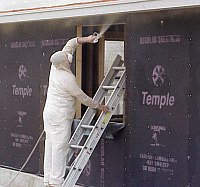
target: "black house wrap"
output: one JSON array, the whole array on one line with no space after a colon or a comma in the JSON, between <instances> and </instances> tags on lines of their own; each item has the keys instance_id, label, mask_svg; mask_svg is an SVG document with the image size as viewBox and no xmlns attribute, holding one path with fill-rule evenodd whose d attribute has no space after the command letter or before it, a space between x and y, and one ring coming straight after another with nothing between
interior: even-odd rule
<instances>
[{"instance_id":1,"label":"black house wrap","mask_svg":"<svg viewBox=\"0 0 200 187\"><path fill-rule=\"evenodd\" d=\"M126 127L113 140L102 138L92 156L78 182L90 186L103 187L200 187L200 167L200 36L200 8L182 9L176 10L165 10L135 13L122 13L120 19L108 24L123 24L124 44L125 48L126 84L124 122ZM89 27L104 23L107 17L111 19L112 15L90 16L73 19L67 18L70 24L66 24L66 19L59 19L55 20L0 24L0 157L0 166L19 169L29 154L43 129L42 112L46 96L50 64L49 57L55 50L60 50L69 38L76 36L76 26ZM44 138L24 170L31 173L42 173L43 146ZM91 31L86 29L83 34L87 35Z\"/></svg>"},{"instance_id":2,"label":"black house wrap","mask_svg":"<svg viewBox=\"0 0 200 187\"><path fill-rule=\"evenodd\" d=\"M127 50L127 71L126 90L127 94L126 107L126 134L128 145L126 148L127 159L125 161L125 168L127 168L125 175L125 186L132 187L184 187L188 185L194 186L198 186L199 154L198 141L199 143L199 86L198 75L200 71L198 63L199 57L198 51L199 47L199 39L197 35L198 28L200 23L198 19L199 12L194 13L182 11L163 11L165 12L145 13L131 15L128 21Z\"/></svg>"},{"instance_id":3,"label":"black house wrap","mask_svg":"<svg viewBox=\"0 0 200 187\"><path fill-rule=\"evenodd\" d=\"M4 25L0 27L1 32L0 43L1 43L0 50L1 55L0 64L1 68L0 81L0 87L1 93L0 97L1 123L1 151L0 164L6 167L20 169L33 148L43 128L42 113L47 91L48 80L50 65L49 59L51 55L54 52L62 49L68 39L75 36L75 27L70 28L62 27L62 29L56 29L56 23L52 22L53 26L49 25L49 22L41 23L41 22L23 24L21 23ZM31 159L25 168L26 172L40 173L42 169L43 141L41 141L41 144L34 153ZM59 22L59 26L64 24Z\"/></svg>"}]
</instances>

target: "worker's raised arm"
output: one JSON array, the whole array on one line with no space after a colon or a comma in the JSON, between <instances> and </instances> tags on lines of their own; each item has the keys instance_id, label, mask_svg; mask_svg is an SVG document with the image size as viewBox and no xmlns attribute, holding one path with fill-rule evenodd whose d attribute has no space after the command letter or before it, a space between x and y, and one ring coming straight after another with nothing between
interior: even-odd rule
<instances>
[{"instance_id":1,"label":"worker's raised arm","mask_svg":"<svg viewBox=\"0 0 200 187\"><path fill-rule=\"evenodd\" d=\"M94 41L96 38L96 36L92 35L90 35L86 37L79 37L78 36L77 41L79 44L88 43L94 43Z\"/></svg>"},{"instance_id":2,"label":"worker's raised arm","mask_svg":"<svg viewBox=\"0 0 200 187\"><path fill-rule=\"evenodd\" d=\"M74 52L79 44L88 43L93 43L96 38L95 36L91 35L90 35L86 37L79 37L70 39L63 48L62 51L67 52L65 53L73 55Z\"/></svg>"},{"instance_id":3,"label":"worker's raised arm","mask_svg":"<svg viewBox=\"0 0 200 187\"><path fill-rule=\"evenodd\" d=\"M80 43L78 43L78 38L73 38L69 40L63 48L62 51L66 52L65 53L73 55L73 54L77 47Z\"/></svg>"},{"instance_id":4,"label":"worker's raised arm","mask_svg":"<svg viewBox=\"0 0 200 187\"><path fill-rule=\"evenodd\" d=\"M68 81L71 83L68 83L68 90L72 96L76 97L80 102L86 106L93 108L98 109L104 112L105 113L106 113L110 110L109 109L106 105L102 105L100 104L96 101L84 93L78 85L76 81L75 77Z\"/></svg>"}]
</instances>

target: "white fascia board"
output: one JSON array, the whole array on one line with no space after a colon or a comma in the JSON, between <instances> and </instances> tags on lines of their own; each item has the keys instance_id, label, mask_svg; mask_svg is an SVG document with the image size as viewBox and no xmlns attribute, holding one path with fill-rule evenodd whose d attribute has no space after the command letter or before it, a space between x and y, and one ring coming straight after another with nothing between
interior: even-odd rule
<instances>
[{"instance_id":1,"label":"white fascia board","mask_svg":"<svg viewBox=\"0 0 200 187\"><path fill-rule=\"evenodd\" d=\"M55 7L38 8L30 10L17 11L11 12L13 11L7 12L0 12L0 23L18 22L27 21L45 20L61 18L68 18L72 17L85 16L102 15L116 13L134 12L147 11L167 9L184 8L200 7L200 0L129 0L131 1L125 0L119 0L117 1L111 1L98 3L88 4L84 4L68 6L64 6L53 8Z\"/></svg>"}]
</instances>

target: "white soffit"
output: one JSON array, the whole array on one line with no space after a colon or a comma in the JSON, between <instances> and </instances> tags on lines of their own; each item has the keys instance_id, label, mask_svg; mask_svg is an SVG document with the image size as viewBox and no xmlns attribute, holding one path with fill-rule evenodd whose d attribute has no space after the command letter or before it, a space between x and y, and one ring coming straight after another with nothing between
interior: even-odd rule
<instances>
[{"instance_id":1,"label":"white soffit","mask_svg":"<svg viewBox=\"0 0 200 187\"><path fill-rule=\"evenodd\" d=\"M25 21L43 20L48 19L65 18L81 16L87 16L117 13L133 12L144 11L159 10L164 9L185 8L196 7L200 7L200 0L11 0L0 0L0 23L16 22Z\"/></svg>"}]
</instances>

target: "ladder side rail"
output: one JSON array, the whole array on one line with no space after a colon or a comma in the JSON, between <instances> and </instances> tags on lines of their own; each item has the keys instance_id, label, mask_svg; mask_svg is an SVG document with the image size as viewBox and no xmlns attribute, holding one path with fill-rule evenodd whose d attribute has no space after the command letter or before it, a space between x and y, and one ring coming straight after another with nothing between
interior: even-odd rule
<instances>
[{"instance_id":1,"label":"ladder side rail","mask_svg":"<svg viewBox=\"0 0 200 187\"><path fill-rule=\"evenodd\" d=\"M105 128L106 126L101 125L104 124L104 125L109 122L109 121L113 114L116 109L117 105L119 104L119 100L122 96L124 94L125 90L124 85L125 87L125 72L123 72L122 76L119 81L117 86L111 95L106 104L107 104L107 105L112 107L108 113L106 114L101 113L101 114L95 124L95 127L101 128ZM91 138L92 134L95 130L94 128L93 130L89 136L86 142L85 143L85 144L88 148L88 142ZM103 122L102 120L103 118Z\"/></svg>"},{"instance_id":2,"label":"ladder side rail","mask_svg":"<svg viewBox=\"0 0 200 187\"><path fill-rule=\"evenodd\" d=\"M79 123L76 129L75 130L74 134L73 132L71 139L70 137L69 145L78 145L81 141L86 133L87 134L88 134L88 130L85 129L80 126L85 125L91 125L91 123L93 119L96 114L96 110L94 109L92 109L88 107L88 108L85 113L83 117ZM68 160L69 162L74 154L74 149L69 147L68 150L69 148L67 155ZM101 97L100 100L100 104L104 98L105 97ZM105 93L105 90L104 91Z\"/></svg>"},{"instance_id":3,"label":"ladder side rail","mask_svg":"<svg viewBox=\"0 0 200 187\"><path fill-rule=\"evenodd\" d=\"M121 56L119 55L117 55L115 60L112 66L105 77L104 78L95 95L93 98L95 100L100 102L101 103L104 98L104 96L107 91L106 91L102 88L104 85L108 85L109 84L109 80L113 81L113 80L117 73L116 71L111 68L114 66L118 66L121 62ZM89 108L88 108L85 113L82 119L79 124L83 125L84 124L90 124L87 122L84 123L84 120L90 118L94 117L94 116L90 114L93 109ZM109 79L109 76L113 78L111 79Z\"/></svg>"},{"instance_id":4,"label":"ladder side rail","mask_svg":"<svg viewBox=\"0 0 200 187\"><path fill-rule=\"evenodd\" d=\"M90 125L92 120L94 117L96 113L96 111L94 114L94 109L88 108L85 113L77 128L72 136L70 144L78 144L77 139L82 139L80 138L82 137L78 138L81 133L85 130L81 128L81 131L79 128L83 125ZM101 84L94 97L94 100L96 100L100 102L101 103L104 98L105 92L107 92L102 87L103 85L107 85L110 79L109 80L109 76L113 76L112 77L113 80L117 73L117 72L111 68L107 74ZM120 54L119 56L118 54L112 66L116 66L120 63L122 63ZM91 120L89 121L85 121L89 119Z\"/></svg>"},{"instance_id":5,"label":"ladder side rail","mask_svg":"<svg viewBox=\"0 0 200 187\"><path fill-rule=\"evenodd\" d=\"M106 104L109 106L115 107L114 106L117 107L117 106L115 106L114 101L117 102L117 105L119 104L119 100L116 99L117 95L118 96L121 98L122 95L125 91L125 79L126 71L123 71L121 76L117 83L115 90L113 91ZM112 109L113 111L113 108Z\"/></svg>"},{"instance_id":6,"label":"ladder side rail","mask_svg":"<svg viewBox=\"0 0 200 187\"><path fill-rule=\"evenodd\" d=\"M99 99L99 95L102 95L101 91L102 93L104 90L105 89L101 89L103 88L101 87L111 84L109 83L113 81L115 77L118 72L115 71L117 70L112 69L112 67L116 67L123 63L122 59L121 61L121 56L119 55L117 55L111 67L105 76L100 85L96 93L93 98L94 99L99 101L100 97Z\"/></svg>"},{"instance_id":7,"label":"ladder side rail","mask_svg":"<svg viewBox=\"0 0 200 187\"><path fill-rule=\"evenodd\" d=\"M107 94L107 90L103 89L103 85L108 85L113 82L118 72L115 70L121 70L118 68L119 69L111 68L113 67L117 67L120 65L121 67L124 62L123 62L120 55L117 55L117 56L115 60L110 69L107 73L102 82L99 88L94 97L94 99L99 101L101 103L104 98L106 92ZM95 110L88 108L82 119L79 124L72 137L70 140L69 145L79 145L84 135L89 131L81 127L83 125L90 125L90 124L96 113L96 110ZM71 159L75 152L75 151L73 148L69 147L68 156L69 160ZM92 131L94 130L93 128ZM84 133L85 131L85 134ZM89 135L90 137L90 134Z\"/></svg>"},{"instance_id":8,"label":"ladder side rail","mask_svg":"<svg viewBox=\"0 0 200 187\"><path fill-rule=\"evenodd\" d=\"M116 86L108 100L108 102L106 104L109 106L111 106L112 103L110 102L113 102L115 99L119 104L119 101L115 98L116 96L114 95L117 95L120 91L121 89L122 91L125 80L125 72L124 70L121 76L116 85ZM98 120L101 118L99 117L96 123L98 123ZM112 108L111 110L113 110L113 105ZM89 136L93 133L91 131L91 134ZM93 125L96 126L96 125L97 124ZM121 95L120 96L121 98ZM113 101L110 101L111 100Z\"/></svg>"},{"instance_id":9,"label":"ladder side rail","mask_svg":"<svg viewBox=\"0 0 200 187\"><path fill-rule=\"evenodd\" d=\"M74 134L73 132L71 139L70 137L69 145L78 145L81 141L83 137L88 131L87 131L80 126L85 125L91 125L91 123L93 119L96 114L97 111L94 109L88 107L83 117L79 123L76 129L75 130ZM67 156L69 160L71 159L74 153L74 150L69 147L68 156ZM101 88L101 96L102 97L98 96L100 101L99 100L100 104L104 98L103 95L104 95L106 91ZM97 100L96 98L95 100Z\"/></svg>"},{"instance_id":10,"label":"ladder side rail","mask_svg":"<svg viewBox=\"0 0 200 187\"><path fill-rule=\"evenodd\" d=\"M85 143L85 148L81 150L77 158L77 164L75 161L74 163L63 185L63 187L72 186L74 186L79 177L81 173L88 161L93 151L96 146L106 127L116 108L119 103L119 101L120 100L115 98L117 97L121 98L125 91L124 87L125 83L125 74L123 74L121 78L121 81L119 81L119 84L115 91L115 94L113 92L113 96L110 97L111 98L112 97L112 99L108 100L108 105L112 106L112 111L106 114L101 113L101 114L97 122L96 123L99 128L97 128L93 129L93 130ZM116 97L114 98L113 98L114 96ZM118 101L118 102L114 102L117 101Z\"/></svg>"},{"instance_id":11,"label":"ladder side rail","mask_svg":"<svg viewBox=\"0 0 200 187\"><path fill-rule=\"evenodd\" d=\"M113 71L111 67L107 74L104 78L95 95L93 98L95 100L100 102L101 103L104 98L104 96L107 91L106 91L102 88L104 85L108 85L109 83L109 82L113 81L113 80L117 73L114 69ZM91 111L95 110L94 109L88 108L85 113L82 119L79 124L83 125L84 124L90 124L87 122L84 123L84 120L90 118L94 117L93 115L96 115L94 114L93 114L93 111L91 116ZM118 54L112 66L113 68L113 66L117 66L121 61L121 56L119 55ZM111 79L107 78L110 76L113 78ZM112 81L109 81L110 80Z\"/></svg>"},{"instance_id":12,"label":"ladder side rail","mask_svg":"<svg viewBox=\"0 0 200 187\"><path fill-rule=\"evenodd\" d=\"M92 150L85 148L87 149L82 149L80 153L78 155L75 160L77 160L77 162L75 161L72 165L71 169L68 174L62 186L63 187L67 187L69 186L74 187L74 186L76 183L82 172L90 157L92 153ZM98 134L99 131L99 134L101 130L100 129L96 129L96 131L94 131Z\"/></svg>"},{"instance_id":13,"label":"ladder side rail","mask_svg":"<svg viewBox=\"0 0 200 187\"><path fill-rule=\"evenodd\" d=\"M75 131L70 139L69 144L70 145L78 145L81 141L84 135L84 131L85 132L87 131L80 126L85 125L90 125L93 119L96 114L96 110L88 107L88 108L85 113L83 117L79 123ZM95 100L99 100L99 103L103 102L104 96L107 91L105 90L101 87L100 86L97 92L99 94L94 97ZM68 156L69 161L72 157L74 153L74 150L69 147ZM98 97L98 99L96 98L95 97ZM113 72L114 74L114 71Z\"/></svg>"},{"instance_id":14,"label":"ladder side rail","mask_svg":"<svg viewBox=\"0 0 200 187\"><path fill-rule=\"evenodd\" d=\"M97 111L95 109L89 108L87 110L87 116L85 115L86 116L82 118L78 125L78 126L72 136L69 142L74 143L75 140L76 142L76 136L78 136L84 129L81 128L81 130L79 130L80 126L84 124L85 125L91 123L91 122L93 118L96 114Z\"/></svg>"},{"instance_id":15,"label":"ladder side rail","mask_svg":"<svg viewBox=\"0 0 200 187\"><path fill-rule=\"evenodd\" d=\"M111 67L114 67L112 66L117 67L118 66L122 66L122 61L123 63L122 58L119 54L117 54Z\"/></svg>"},{"instance_id":16,"label":"ladder side rail","mask_svg":"<svg viewBox=\"0 0 200 187\"><path fill-rule=\"evenodd\" d=\"M113 95L110 96L110 100L108 100L108 105L111 106L112 106L112 112L105 115L106 114L101 114L96 123L95 126L99 124L102 124L101 119L102 121L102 115L106 116L105 117L103 123L104 124L108 123L108 122L112 116L112 115L116 108L119 103L119 100L122 96L124 92L123 86L125 81L124 78L125 80L125 75L123 74L114 92L113 91ZM82 147L85 147L86 149L89 148L90 148L91 151L93 148L94 147L89 146L89 143L92 138L97 130L95 127L91 132L85 143L86 144ZM97 127L99 128L103 131L106 127L107 126L100 126L102 127ZM82 152L78 153L81 154L81 153ZM118 97L120 98L115 98ZM96 136L98 135L97 133Z\"/></svg>"},{"instance_id":17,"label":"ladder side rail","mask_svg":"<svg viewBox=\"0 0 200 187\"><path fill-rule=\"evenodd\" d=\"M82 128L81 129L81 125L86 123L89 124L90 124L96 113L96 110L92 109L93 108L88 108L87 111L87 116L83 117L79 123L77 127L72 135L68 144L71 145L78 145L81 141L85 133L84 133L86 130ZM68 159L67 161L69 162L74 154L74 149L69 146L68 149L67 157ZM87 117L88 121L86 119Z\"/></svg>"},{"instance_id":18,"label":"ladder side rail","mask_svg":"<svg viewBox=\"0 0 200 187\"><path fill-rule=\"evenodd\" d=\"M114 79L116 76L118 72L115 72L117 71L111 69L109 72L108 76L107 74L108 77L104 76L106 77L102 80L102 82L93 98L94 100L99 101L103 99L102 96L106 95L104 94L107 93L107 90L103 89L103 86L107 86L112 84L114 80Z\"/></svg>"},{"instance_id":19,"label":"ladder side rail","mask_svg":"<svg viewBox=\"0 0 200 187\"><path fill-rule=\"evenodd\" d=\"M87 111L87 115L84 115L84 116L79 123L69 142L69 143L76 144L76 137L80 135L79 134L83 132L84 130L85 129L81 128L81 125L87 125L91 123L92 121L92 120L96 114L97 111L94 109L88 107Z\"/></svg>"},{"instance_id":20,"label":"ladder side rail","mask_svg":"<svg viewBox=\"0 0 200 187\"><path fill-rule=\"evenodd\" d=\"M78 145L81 141L83 137L86 133L86 131L88 135L88 131L87 131L80 126L85 125L90 125L96 113L96 110L89 108L88 108L82 119L79 124L72 136L69 142L69 145ZM74 149L69 148L68 155L69 160L71 159L74 153ZM97 92L101 91L105 92L106 91L102 89L102 83ZM112 71L112 75L116 76L116 71L114 70L111 70L112 69L113 68L109 69ZM101 103L104 98L105 97L103 97L100 97L101 101L100 101ZM117 85L118 83L119 84L120 80L119 79L117 83L116 85L117 87L118 85ZM115 92L114 90L113 92ZM101 95L103 96L103 94ZM122 79L122 76L121 77Z\"/></svg>"},{"instance_id":21,"label":"ladder side rail","mask_svg":"<svg viewBox=\"0 0 200 187\"><path fill-rule=\"evenodd\" d=\"M98 128L102 129L101 130L105 129L108 123L116 109L116 108L119 103L120 99L124 93L125 91L125 87L124 89L125 83L125 72L123 72L122 76L119 81L117 86L113 92L108 100L107 104L108 106L112 106L111 111L106 114L101 113L101 114L96 122L95 127L96 127L91 133L86 141L84 147L94 148L89 145L88 144L89 141L92 140L93 132L94 134L96 128Z\"/></svg>"}]
</instances>

